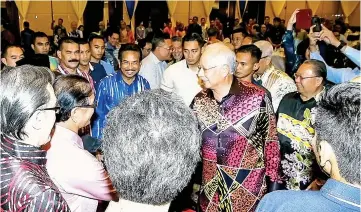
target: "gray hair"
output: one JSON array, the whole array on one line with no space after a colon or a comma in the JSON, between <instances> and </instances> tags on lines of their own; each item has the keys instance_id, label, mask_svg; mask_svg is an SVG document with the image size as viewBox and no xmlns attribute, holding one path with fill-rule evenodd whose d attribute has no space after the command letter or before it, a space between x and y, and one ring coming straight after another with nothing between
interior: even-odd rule
<instances>
[{"instance_id":1,"label":"gray hair","mask_svg":"<svg viewBox=\"0 0 361 212\"><path fill-rule=\"evenodd\" d=\"M334 86L326 93L320 101L317 110L315 129L317 133L317 145L323 140L327 141L332 147L336 156L341 176L345 178L347 182L360 184L360 146L361 136L360 127L361 123L360 102L360 84L358 83L348 82L350 83L345 83Z\"/></svg>"},{"instance_id":2,"label":"gray hair","mask_svg":"<svg viewBox=\"0 0 361 212\"><path fill-rule=\"evenodd\" d=\"M233 74L236 68L236 56L234 52L228 47L224 44L220 42L219 42L207 46L203 54L202 53L202 57L206 55L211 57L213 59L211 60L217 61L217 64L226 64L229 68L231 73Z\"/></svg>"},{"instance_id":3,"label":"gray hair","mask_svg":"<svg viewBox=\"0 0 361 212\"><path fill-rule=\"evenodd\" d=\"M53 84L54 76L48 68L28 65L23 65L21 66L9 69L4 69L1 73L0 94L1 132L5 135L22 141L27 134L24 130L27 123L36 110L48 103L50 99L50 94L46 86Z\"/></svg>"},{"instance_id":4,"label":"gray hair","mask_svg":"<svg viewBox=\"0 0 361 212\"><path fill-rule=\"evenodd\" d=\"M182 44L182 37L177 36L173 36L171 39L172 42L181 42Z\"/></svg>"},{"instance_id":5,"label":"gray hair","mask_svg":"<svg viewBox=\"0 0 361 212\"><path fill-rule=\"evenodd\" d=\"M200 153L201 135L196 117L184 103L182 99L175 94L164 91L160 89L155 90L146 91L127 98L119 105L112 109L107 116L107 123L103 133L103 147L105 163L114 186L117 190L123 199L144 204L158 205L170 202L187 184L190 180L198 161L200 161Z\"/></svg>"}]
</instances>

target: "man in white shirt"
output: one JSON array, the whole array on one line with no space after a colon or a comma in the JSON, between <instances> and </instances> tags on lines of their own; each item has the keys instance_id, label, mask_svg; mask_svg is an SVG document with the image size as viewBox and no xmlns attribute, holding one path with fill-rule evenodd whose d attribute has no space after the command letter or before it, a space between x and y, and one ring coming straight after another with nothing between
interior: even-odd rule
<instances>
[{"instance_id":1,"label":"man in white shirt","mask_svg":"<svg viewBox=\"0 0 361 212\"><path fill-rule=\"evenodd\" d=\"M139 74L143 77L149 82L151 89L155 89L160 88L162 77L164 71L167 67L166 61L171 60L172 46L170 38L168 34L162 34L162 35L154 37L152 41L152 51L147 57L142 60L141 68Z\"/></svg>"},{"instance_id":2,"label":"man in white shirt","mask_svg":"<svg viewBox=\"0 0 361 212\"><path fill-rule=\"evenodd\" d=\"M164 71L161 88L169 92L173 92L181 96L185 103L189 106L196 94L201 91L201 87L200 82L197 75L198 71L199 62L201 55L201 50L204 44L203 38L197 33L193 33L191 34L187 34L183 39L182 45L185 59L182 60L172 65Z\"/></svg>"}]
</instances>

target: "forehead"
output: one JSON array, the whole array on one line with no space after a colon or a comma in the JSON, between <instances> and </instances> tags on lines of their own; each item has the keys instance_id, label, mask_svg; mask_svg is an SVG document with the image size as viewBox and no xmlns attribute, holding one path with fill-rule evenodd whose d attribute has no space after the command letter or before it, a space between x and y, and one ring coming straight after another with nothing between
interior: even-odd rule
<instances>
[{"instance_id":1,"label":"forehead","mask_svg":"<svg viewBox=\"0 0 361 212\"><path fill-rule=\"evenodd\" d=\"M182 45L183 44L179 41L175 41L173 42L172 43L173 47L178 47Z\"/></svg>"},{"instance_id":2,"label":"forehead","mask_svg":"<svg viewBox=\"0 0 361 212\"><path fill-rule=\"evenodd\" d=\"M233 36L234 37L244 37L242 33L240 32L236 32L238 33L234 33Z\"/></svg>"},{"instance_id":3,"label":"forehead","mask_svg":"<svg viewBox=\"0 0 361 212\"><path fill-rule=\"evenodd\" d=\"M88 43L84 44L80 44L80 46L79 44L80 50L85 51L83 50L88 50L90 48Z\"/></svg>"},{"instance_id":4,"label":"forehead","mask_svg":"<svg viewBox=\"0 0 361 212\"><path fill-rule=\"evenodd\" d=\"M251 54L247 52L240 52L236 53L236 60L239 62L250 62L252 59Z\"/></svg>"},{"instance_id":5,"label":"forehead","mask_svg":"<svg viewBox=\"0 0 361 212\"><path fill-rule=\"evenodd\" d=\"M119 38L119 34L115 33L114 32L111 36L111 37L118 38Z\"/></svg>"},{"instance_id":6,"label":"forehead","mask_svg":"<svg viewBox=\"0 0 361 212\"><path fill-rule=\"evenodd\" d=\"M173 45L172 44L171 40L169 39L165 39L164 42L166 44L169 46Z\"/></svg>"},{"instance_id":7,"label":"forehead","mask_svg":"<svg viewBox=\"0 0 361 212\"><path fill-rule=\"evenodd\" d=\"M311 76L313 74L312 65L308 64L302 64L297 71L297 74L300 75L304 76L308 75L306 76L310 75Z\"/></svg>"},{"instance_id":8,"label":"forehead","mask_svg":"<svg viewBox=\"0 0 361 212\"><path fill-rule=\"evenodd\" d=\"M200 62L202 67L207 69L213 67L217 65L217 64L214 59L215 57L215 55L207 54L203 54L201 57ZM218 63L221 61L217 61ZM213 57L213 61L212 59Z\"/></svg>"},{"instance_id":9,"label":"forehead","mask_svg":"<svg viewBox=\"0 0 361 212\"><path fill-rule=\"evenodd\" d=\"M123 60L130 61L139 61L140 54L138 53L140 52L134 51L124 51L122 54L122 60L125 61Z\"/></svg>"},{"instance_id":10,"label":"forehead","mask_svg":"<svg viewBox=\"0 0 361 212\"><path fill-rule=\"evenodd\" d=\"M79 44L75 43L63 43L62 46L62 51L71 50L79 50Z\"/></svg>"},{"instance_id":11,"label":"forehead","mask_svg":"<svg viewBox=\"0 0 361 212\"><path fill-rule=\"evenodd\" d=\"M17 47L10 47L9 49L8 47L6 54L7 52L7 56L11 56L18 55L18 56L23 55L23 52L21 48Z\"/></svg>"},{"instance_id":12,"label":"forehead","mask_svg":"<svg viewBox=\"0 0 361 212\"><path fill-rule=\"evenodd\" d=\"M146 46L148 47L152 47L152 43L146 42Z\"/></svg>"},{"instance_id":13,"label":"forehead","mask_svg":"<svg viewBox=\"0 0 361 212\"><path fill-rule=\"evenodd\" d=\"M197 41L187 41L185 42L184 43L184 49L194 49L199 48L199 45Z\"/></svg>"},{"instance_id":14,"label":"forehead","mask_svg":"<svg viewBox=\"0 0 361 212\"><path fill-rule=\"evenodd\" d=\"M104 40L102 39L93 39L91 43L91 45L100 45L98 46L104 45Z\"/></svg>"},{"instance_id":15,"label":"forehead","mask_svg":"<svg viewBox=\"0 0 361 212\"><path fill-rule=\"evenodd\" d=\"M35 39L35 43L45 43L49 42L48 38L46 37L38 37L36 38Z\"/></svg>"}]
</instances>

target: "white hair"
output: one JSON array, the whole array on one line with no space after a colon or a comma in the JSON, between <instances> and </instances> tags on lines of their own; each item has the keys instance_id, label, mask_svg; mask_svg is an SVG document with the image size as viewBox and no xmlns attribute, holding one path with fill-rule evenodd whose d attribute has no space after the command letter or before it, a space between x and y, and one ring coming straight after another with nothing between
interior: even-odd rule
<instances>
[{"instance_id":1,"label":"white hair","mask_svg":"<svg viewBox=\"0 0 361 212\"><path fill-rule=\"evenodd\" d=\"M217 64L224 64L228 66L231 74L232 73L233 74L235 70L236 66L236 56L234 52L228 47L224 44L220 42L219 42L207 46L203 54L202 53L202 57L209 57L213 60L216 61Z\"/></svg>"},{"instance_id":2,"label":"white hair","mask_svg":"<svg viewBox=\"0 0 361 212\"><path fill-rule=\"evenodd\" d=\"M258 41L253 44L256 45L262 52L261 58L262 56L262 58L268 56L272 56L273 51L273 47L271 43L267 41L261 40L262 41Z\"/></svg>"}]
</instances>

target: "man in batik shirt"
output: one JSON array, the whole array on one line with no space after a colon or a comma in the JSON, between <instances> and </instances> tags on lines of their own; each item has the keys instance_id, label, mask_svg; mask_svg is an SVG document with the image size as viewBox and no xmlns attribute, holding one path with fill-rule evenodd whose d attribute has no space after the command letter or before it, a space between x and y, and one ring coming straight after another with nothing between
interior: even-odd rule
<instances>
[{"instance_id":1,"label":"man in batik shirt","mask_svg":"<svg viewBox=\"0 0 361 212\"><path fill-rule=\"evenodd\" d=\"M324 86L327 71L324 63L316 60L307 60L302 64L294 75L298 92L293 92L285 95L280 104L277 113L278 120L277 124L277 128L281 149L281 154L282 178L287 189L294 190L305 190L315 178L323 177L316 162L314 153L311 146L311 141L315 134L313 125L317 101L319 100L325 90Z\"/></svg>"},{"instance_id":2,"label":"man in batik shirt","mask_svg":"<svg viewBox=\"0 0 361 212\"><path fill-rule=\"evenodd\" d=\"M254 211L260 199L276 185L279 179L279 164L280 160L279 145L276 130L276 123L272 105L264 90L248 82L240 82L233 76L236 60L235 53L222 43L216 43L207 47L201 58L201 68L198 75L204 83L206 89L196 96L191 106L200 120L203 135L202 148L202 159L203 163L202 184L200 196L200 203L202 211Z\"/></svg>"}]
</instances>

